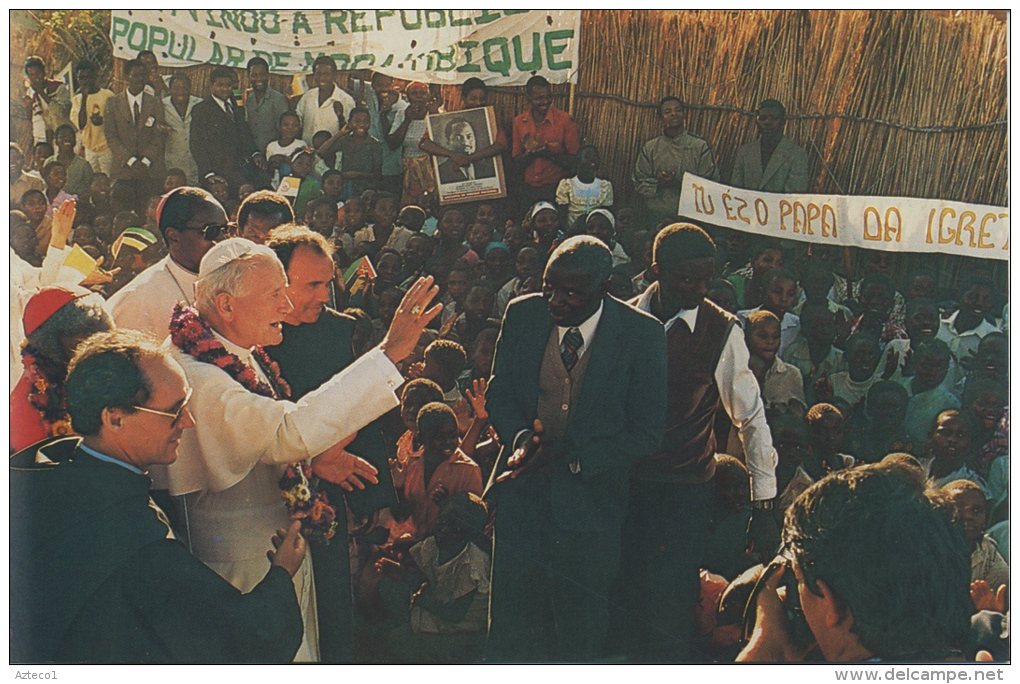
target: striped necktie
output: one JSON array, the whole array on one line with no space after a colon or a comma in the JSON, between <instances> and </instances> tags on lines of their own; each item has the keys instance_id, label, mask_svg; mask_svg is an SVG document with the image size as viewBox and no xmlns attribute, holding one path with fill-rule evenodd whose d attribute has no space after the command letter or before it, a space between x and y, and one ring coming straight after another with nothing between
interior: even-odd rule
<instances>
[{"instance_id":1,"label":"striped necktie","mask_svg":"<svg viewBox=\"0 0 1020 684\"><path fill-rule=\"evenodd\" d=\"M584 340L578 328L574 327L568 330L564 335L560 345L561 358L567 371L570 372L576 364L579 358L579 353L584 345Z\"/></svg>"}]
</instances>

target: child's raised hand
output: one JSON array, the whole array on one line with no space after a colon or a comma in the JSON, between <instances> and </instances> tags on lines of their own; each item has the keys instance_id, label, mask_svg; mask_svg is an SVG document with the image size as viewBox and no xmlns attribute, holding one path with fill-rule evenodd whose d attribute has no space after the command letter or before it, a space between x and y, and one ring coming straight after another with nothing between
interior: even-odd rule
<instances>
[{"instance_id":1,"label":"child's raised hand","mask_svg":"<svg viewBox=\"0 0 1020 684\"><path fill-rule=\"evenodd\" d=\"M465 394L469 402L476 419L481 420L488 420L488 413L486 407L487 381L483 378L472 380L472 388L465 388Z\"/></svg>"},{"instance_id":2,"label":"child's raised hand","mask_svg":"<svg viewBox=\"0 0 1020 684\"><path fill-rule=\"evenodd\" d=\"M987 610L1001 613L1005 613L1006 607L1006 593L1007 589L1006 585L1000 585L994 593L986 580L976 580L970 584L970 595L976 611Z\"/></svg>"}]
</instances>

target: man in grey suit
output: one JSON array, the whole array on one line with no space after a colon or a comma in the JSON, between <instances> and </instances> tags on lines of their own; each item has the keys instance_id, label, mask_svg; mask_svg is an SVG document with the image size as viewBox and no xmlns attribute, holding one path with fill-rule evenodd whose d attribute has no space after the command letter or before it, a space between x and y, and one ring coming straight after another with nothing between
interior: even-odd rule
<instances>
[{"instance_id":1,"label":"man in grey suit","mask_svg":"<svg viewBox=\"0 0 1020 684\"><path fill-rule=\"evenodd\" d=\"M509 304L498 341L487 399L491 418L504 446L491 477L489 497L497 504L490 612L489 660L493 662L590 661L604 658L609 611L609 589L619 567L621 527L625 513L631 464L658 450L664 429L667 372L664 329L656 319L606 294L613 259L606 245L591 236L575 236L564 241L552 254L544 275L543 293L520 297Z\"/></svg>"},{"instance_id":2,"label":"man in grey suit","mask_svg":"<svg viewBox=\"0 0 1020 684\"><path fill-rule=\"evenodd\" d=\"M148 70L141 61L133 60L125 68L128 85L125 91L107 100L104 116L106 137L112 156L110 176L116 186L128 186L133 195L135 208L143 216L150 195L158 192L164 178L164 104L153 96L144 92Z\"/></svg>"},{"instance_id":3,"label":"man in grey suit","mask_svg":"<svg viewBox=\"0 0 1020 684\"><path fill-rule=\"evenodd\" d=\"M768 99L760 104L756 121L760 136L758 140L741 146L737 152L730 181L733 186L769 192L786 193L803 193L809 190L809 167L806 151L784 135L785 121L785 108L778 100Z\"/></svg>"}]
</instances>

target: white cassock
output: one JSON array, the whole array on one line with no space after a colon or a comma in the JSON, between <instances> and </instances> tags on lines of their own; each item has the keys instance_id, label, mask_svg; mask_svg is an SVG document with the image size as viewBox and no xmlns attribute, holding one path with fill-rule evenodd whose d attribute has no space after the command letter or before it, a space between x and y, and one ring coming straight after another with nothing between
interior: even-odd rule
<instances>
[{"instance_id":1,"label":"white cassock","mask_svg":"<svg viewBox=\"0 0 1020 684\"><path fill-rule=\"evenodd\" d=\"M315 456L400 404L394 392L405 380L379 348L371 351L298 402L276 400L250 392L217 366L200 362L171 346L194 391L189 406L197 427L184 432L177 461L167 469L170 494L183 497L185 521L190 532L185 539L195 555L242 592L249 592L265 575L269 567L266 557L275 530L289 526L289 518L278 484L286 465ZM305 625L305 635L295 661L318 661L317 627L310 555L293 579ZM251 366L266 380L250 352L217 335L229 351Z\"/></svg>"}]
</instances>

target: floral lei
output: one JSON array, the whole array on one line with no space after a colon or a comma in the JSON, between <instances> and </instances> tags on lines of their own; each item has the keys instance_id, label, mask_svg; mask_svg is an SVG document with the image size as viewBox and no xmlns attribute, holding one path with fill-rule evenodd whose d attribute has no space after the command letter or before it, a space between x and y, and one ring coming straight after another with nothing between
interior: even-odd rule
<instances>
[{"instance_id":1,"label":"floral lei","mask_svg":"<svg viewBox=\"0 0 1020 684\"><path fill-rule=\"evenodd\" d=\"M199 361L212 364L224 371L251 392L276 399L285 399L291 395L291 388L281 376L279 365L269 357L261 346L254 347L253 355L270 380L268 384L260 379L254 370L225 348L195 308L178 303L175 307L170 322L171 339L175 346ZM300 520L303 535L326 543L335 536L338 528L337 513L325 493L318 490L318 479L312 475L311 466L305 461L288 465L279 483L282 497L292 518Z\"/></svg>"},{"instance_id":2,"label":"floral lei","mask_svg":"<svg viewBox=\"0 0 1020 684\"><path fill-rule=\"evenodd\" d=\"M39 414L49 436L64 436L74 434L67 408L65 386L61 381L52 379L38 361L36 353L31 346L25 345L21 353L26 375L31 387L28 397L30 404Z\"/></svg>"}]
</instances>

